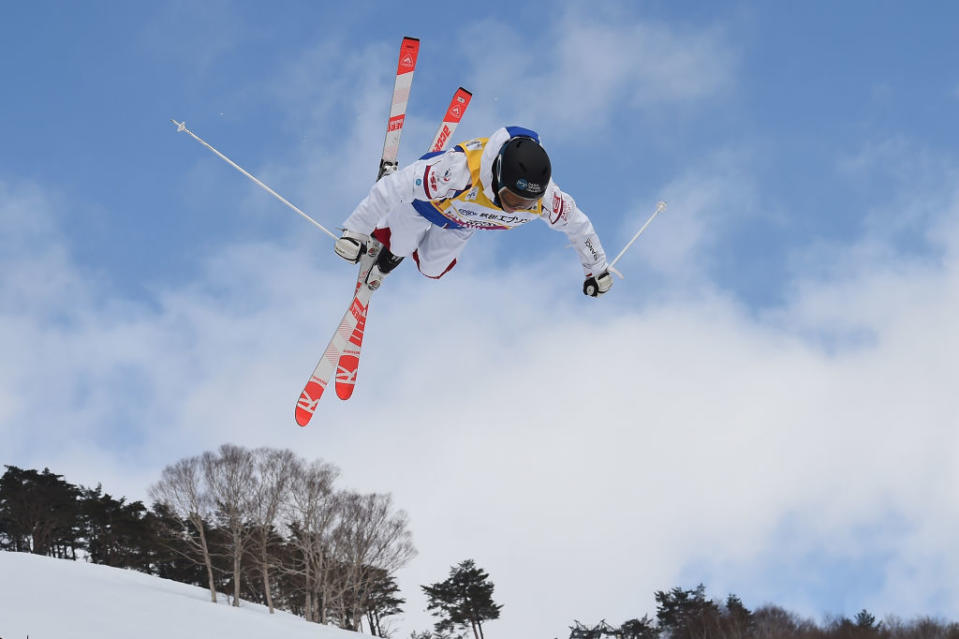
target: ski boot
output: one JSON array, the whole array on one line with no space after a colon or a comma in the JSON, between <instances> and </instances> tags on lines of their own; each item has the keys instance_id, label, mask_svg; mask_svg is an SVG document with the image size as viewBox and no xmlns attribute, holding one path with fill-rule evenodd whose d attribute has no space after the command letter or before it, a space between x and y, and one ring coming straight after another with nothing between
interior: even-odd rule
<instances>
[{"instance_id":1,"label":"ski boot","mask_svg":"<svg viewBox=\"0 0 959 639\"><path fill-rule=\"evenodd\" d=\"M367 244L365 253L361 257L359 261L360 267L358 278L358 287L365 284L371 290L378 289L386 275L396 268L404 258L394 255L377 238L370 238Z\"/></svg>"}]
</instances>

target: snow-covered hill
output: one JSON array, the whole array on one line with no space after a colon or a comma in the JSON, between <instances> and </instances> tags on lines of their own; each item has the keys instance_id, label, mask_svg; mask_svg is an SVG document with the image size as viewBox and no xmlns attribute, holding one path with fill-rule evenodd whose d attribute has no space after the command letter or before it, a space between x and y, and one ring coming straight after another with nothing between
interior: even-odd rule
<instances>
[{"instance_id":1,"label":"snow-covered hill","mask_svg":"<svg viewBox=\"0 0 959 639\"><path fill-rule=\"evenodd\" d=\"M0 552L0 639L126 639L151 639L228 637L234 639L358 639L359 634L306 622L302 618L280 611L271 616L265 607L244 602L239 608L230 607L225 600L217 605L212 604L207 590L135 572L76 561L61 560L22 553Z\"/></svg>"}]
</instances>

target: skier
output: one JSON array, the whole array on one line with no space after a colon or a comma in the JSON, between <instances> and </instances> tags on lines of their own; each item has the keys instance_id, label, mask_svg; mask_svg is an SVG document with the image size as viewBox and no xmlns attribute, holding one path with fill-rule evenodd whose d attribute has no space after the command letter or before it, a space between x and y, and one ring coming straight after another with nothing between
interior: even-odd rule
<instances>
[{"instance_id":1,"label":"skier","mask_svg":"<svg viewBox=\"0 0 959 639\"><path fill-rule=\"evenodd\" d=\"M560 190L551 179L551 164L536 132L522 127L511 126L499 129L488 138L477 138L458 145L445 152L430 153L406 167L380 179L344 223L344 232L335 244L335 253L354 264L365 254L371 235L383 245L367 280L372 289L407 256L412 256L421 273L436 280L453 268L466 243L476 230L508 230L539 218L552 228L566 233L579 255L585 274L583 293L596 297L608 291L613 283L604 251L589 219L576 205L572 197Z\"/></svg>"}]
</instances>

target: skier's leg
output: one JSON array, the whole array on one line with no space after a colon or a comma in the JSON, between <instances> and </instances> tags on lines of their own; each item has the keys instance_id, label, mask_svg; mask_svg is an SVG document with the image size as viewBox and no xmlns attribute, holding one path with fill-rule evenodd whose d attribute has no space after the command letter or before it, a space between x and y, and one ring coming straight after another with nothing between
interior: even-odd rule
<instances>
[{"instance_id":1,"label":"skier's leg","mask_svg":"<svg viewBox=\"0 0 959 639\"><path fill-rule=\"evenodd\" d=\"M369 288L377 289L383 278L397 266L403 259L414 251L417 245L430 228L430 222L421 216L410 206L403 206L396 209L389 214L381 226L375 229L372 234L373 242L378 243L373 256L368 255L366 259L375 259L375 264L370 267L365 280Z\"/></svg>"},{"instance_id":2,"label":"skier's leg","mask_svg":"<svg viewBox=\"0 0 959 639\"><path fill-rule=\"evenodd\" d=\"M474 229L463 228L453 229L444 229L432 225L423 236L413 256L421 273L430 278L437 279L441 277L455 265L457 258L474 232Z\"/></svg>"},{"instance_id":3,"label":"skier's leg","mask_svg":"<svg viewBox=\"0 0 959 639\"><path fill-rule=\"evenodd\" d=\"M396 257L403 258L412 254L431 227L431 223L420 215L412 206L404 206L396 208L372 234Z\"/></svg>"}]
</instances>

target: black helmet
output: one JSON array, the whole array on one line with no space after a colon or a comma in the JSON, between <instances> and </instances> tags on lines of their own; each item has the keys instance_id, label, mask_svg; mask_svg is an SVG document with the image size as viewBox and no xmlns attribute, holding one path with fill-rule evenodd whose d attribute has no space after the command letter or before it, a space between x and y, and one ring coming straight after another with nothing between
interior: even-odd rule
<instances>
[{"instance_id":1,"label":"black helmet","mask_svg":"<svg viewBox=\"0 0 959 639\"><path fill-rule=\"evenodd\" d=\"M512 138L503 145L493 165L494 191L498 194L501 189L505 188L522 199L537 200L543 197L551 177L551 165L548 155L536 139L525 136L518 136Z\"/></svg>"}]
</instances>

